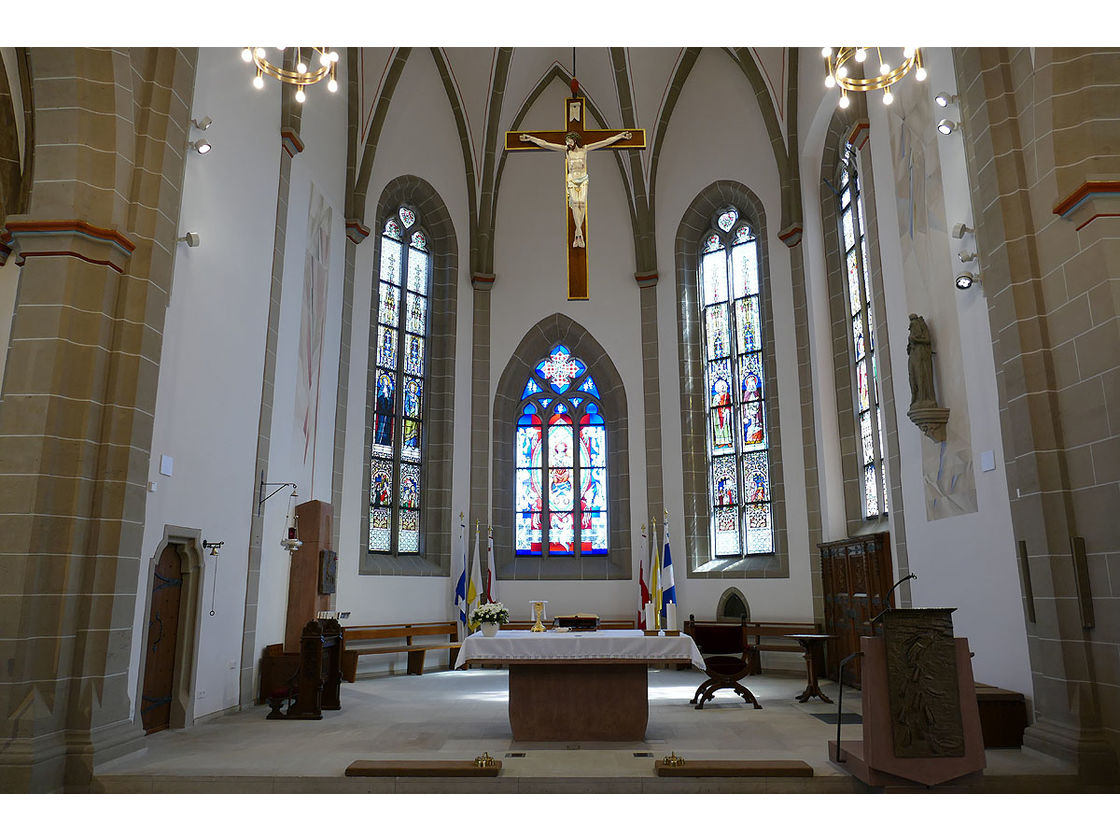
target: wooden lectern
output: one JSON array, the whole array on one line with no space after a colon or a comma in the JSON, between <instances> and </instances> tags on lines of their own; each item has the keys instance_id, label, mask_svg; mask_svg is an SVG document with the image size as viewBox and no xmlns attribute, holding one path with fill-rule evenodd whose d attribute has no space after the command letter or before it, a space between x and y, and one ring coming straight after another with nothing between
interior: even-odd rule
<instances>
[{"instance_id":1,"label":"wooden lectern","mask_svg":"<svg viewBox=\"0 0 1120 840\"><path fill-rule=\"evenodd\" d=\"M875 619L883 628L883 637L862 637L862 741L829 741L829 758L870 786L931 786L981 773L986 763L967 638L954 638L951 615L954 608L929 609L888 609Z\"/></svg>"}]
</instances>

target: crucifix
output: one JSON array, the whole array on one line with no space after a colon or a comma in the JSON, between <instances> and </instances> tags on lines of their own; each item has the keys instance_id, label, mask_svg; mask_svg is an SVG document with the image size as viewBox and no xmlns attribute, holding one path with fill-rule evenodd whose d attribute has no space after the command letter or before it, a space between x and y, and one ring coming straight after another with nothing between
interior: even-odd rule
<instances>
[{"instance_id":1,"label":"crucifix","mask_svg":"<svg viewBox=\"0 0 1120 840\"><path fill-rule=\"evenodd\" d=\"M586 152L602 148L645 148L644 129L631 129L618 132L608 129L587 129L584 124L585 100L578 95L578 82L572 80L573 96L566 99L566 129L526 132L506 131L505 150L513 151L545 149L564 152L566 161L568 294L568 300L588 300L587 240L587 203L588 179Z\"/></svg>"}]
</instances>

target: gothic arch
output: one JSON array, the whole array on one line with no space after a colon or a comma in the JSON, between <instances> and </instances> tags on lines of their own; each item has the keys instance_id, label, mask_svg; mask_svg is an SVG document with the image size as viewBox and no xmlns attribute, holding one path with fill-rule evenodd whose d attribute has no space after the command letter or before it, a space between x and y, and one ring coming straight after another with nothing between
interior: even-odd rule
<instances>
[{"instance_id":1,"label":"gothic arch","mask_svg":"<svg viewBox=\"0 0 1120 840\"><path fill-rule=\"evenodd\" d=\"M495 552L499 579L565 579L585 580L628 579L632 577L630 529L630 484L627 403L623 381L612 360L599 343L585 328L565 315L557 313L545 318L529 329L508 362L497 383L493 408L492 514ZM606 555L579 557L515 557L513 549L513 513L514 417L525 382L534 366L557 342L561 342L586 363L598 384L607 431L609 549Z\"/></svg>"}]
</instances>

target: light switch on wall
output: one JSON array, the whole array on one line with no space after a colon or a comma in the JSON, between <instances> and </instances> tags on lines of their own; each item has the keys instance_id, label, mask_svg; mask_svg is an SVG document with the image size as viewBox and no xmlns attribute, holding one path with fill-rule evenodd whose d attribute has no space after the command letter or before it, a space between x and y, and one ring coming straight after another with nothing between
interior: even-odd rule
<instances>
[{"instance_id":1,"label":"light switch on wall","mask_svg":"<svg viewBox=\"0 0 1120 840\"><path fill-rule=\"evenodd\" d=\"M994 455L994 451L990 450L980 452L981 467L982 471L991 471L995 469Z\"/></svg>"}]
</instances>

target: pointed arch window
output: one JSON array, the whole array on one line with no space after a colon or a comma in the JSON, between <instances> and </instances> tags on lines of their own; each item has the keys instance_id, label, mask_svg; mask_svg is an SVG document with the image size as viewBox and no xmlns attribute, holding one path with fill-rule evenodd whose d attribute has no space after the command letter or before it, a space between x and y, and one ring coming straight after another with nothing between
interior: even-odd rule
<instances>
[{"instance_id":1,"label":"pointed arch window","mask_svg":"<svg viewBox=\"0 0 1120 840\"><path fill-rule=\"evenodd\" d=\"M369 551L412 555L420 551L420 534L425 419L426 367L431 269L429 241L416 211L402 204L386 221L382 229L376 303L375 395L370 456Z\"/></svg>"},{"instance_id":2,"label":"pointed arch window","mask_svg":"<svg viewBox=\"0 0 1120 840\"><path fill-rule=\"evenodd\" d=\"M871 519L887 514L888 508L883 454L884 450L883 418L879 398L880 390L868 266L870 262L863 204L854 150L849 144L840 165L838 194L849 328L850 367L852 380L853 407L858 423L860 442L857 449L860 460L863 517Z\"/></svg>"},{"instance_id":3,"label":"pointed arch window","mask_svg":"<svg viewBox=\"0 0 1120 840\"><path fill-rule=\"evenodd\" d=\"M732 205L718 212L701 241L700 269L698 276L702 350L705 384L712 557L728 557L774 553L774 539L766 397L762 383L766 382L760 302L759 244L755 231Z\"/></svg>"},{"instance_id":4,"label":"pointed arch window","mask_svg":"<svg viewBox=\"0 0 1120 840\"><path fill-rule=\"evenodd\" d=\"M522 390L516 423L515 476L515 554L531 556L570 555L602 555L608 552L606 430L599 390L584 361L573 356L565 344L556 344L531 372Z\"/></svg>"}]
</instances>

